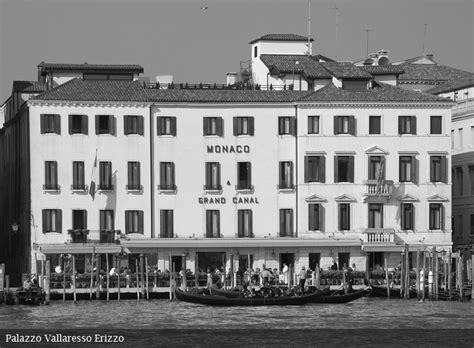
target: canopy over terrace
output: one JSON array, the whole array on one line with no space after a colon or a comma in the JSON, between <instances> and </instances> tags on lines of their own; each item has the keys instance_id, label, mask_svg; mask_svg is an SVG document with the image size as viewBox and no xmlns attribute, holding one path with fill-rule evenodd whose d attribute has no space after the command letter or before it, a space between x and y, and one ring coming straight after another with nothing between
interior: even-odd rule
<instances>
[{"instance_id":1,"label":"canopy over terrace","mask_svg":"<svg viewBox=\"0 0 474 348\"><path fill-rule=\"evenodd\" d=\"M99 254L119 254L123 252L128 252L120 245L109 245L86 243L82 244L45 244L39 245L39 250L44 254L90 254L94 253Z\"/></svg>"}]
</instances>

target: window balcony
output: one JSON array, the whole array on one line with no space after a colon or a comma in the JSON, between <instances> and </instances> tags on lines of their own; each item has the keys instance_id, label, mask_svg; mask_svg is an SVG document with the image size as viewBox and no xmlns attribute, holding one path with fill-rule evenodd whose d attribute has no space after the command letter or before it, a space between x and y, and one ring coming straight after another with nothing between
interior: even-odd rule
<instances>
[{"instance_id":1,"label":"window balcony","mask_svg":"<svg viewBox=\"0 0 474 348\"><path fill-rule=\"evenodd\" d=\"M252 185L235 185L235 190L239 192L249 192L253 193L254 191L254 186Z\"/></svg>"},{"instance_id":2,"label":"window balcony","mask_svg":"<svg viewBox=\"0 0 474 348\"><path fill-rule=\"evenodd\" d=\"M86 192L88 189L88 185L82 184L72 184L70 187L72 192Z\"/></svg>"},{"instance_id":3,"label":"window balcony","mask_svg":"<svg viewBox=\"0 0 474 348\"><path fill-rule=\"evenodd\" d=\"M243 234L242 232L242 234L236 233L235 236L237 238L255 238L255 237L254 233L247 234Z\"/></svg>"},{"instance_id":4,"label":"window balcony","mask_svg":"<svg viewBox=\"0 0 474 348\"><path fill-rule=\"evenodd\" d=\"M118 233L117 234L117 230L100 230L99 235L99 239L100 243L115 243L117 238L116 237Z\"/></svg>"},{"instance_id":5,"label":"window balcony","mask_svg":"<svg viewBox=\"0 0 474 348\"><path fill-rule=\"evenodd\" d=\"M390 198L392 194L393 190L393 180L381 180L380 182L377 180L364 180L365 190L364 195L366 198L371 197L377 197Z\"/></svg>"},{"instance_id":6,"label":"window balcony","mask_svg":"<svg viewBox=\"0 0 474 348\"><path fill-rule=\"evenodd\" d=\"M89 233L89 230L85 229L69 229L68 232L70 234L72 243L87 243L87 237Z\"/></svg>"},{"instance_id":7,"label":"window balcony","mask_svg":"<svg viewBox=\"0 0 474 348\"><path fill-rule=\"evenodd\" d=\"M212 191L221 192L222 190L222 185L205 185L204 184L203 189L207 191Z\"/></svg>"},{"instance_id":8,"label":"window balcony","mask_svg":"<svg viewBox=\"0 0 474 348\"><path fill-rule=\"evenodd\" d=\"M177 190L177 186L173 184L165 184L163 185L158 185L158 189L159 191L168 192L176 192Z\"/></svg>"},{"instance_id":9,"label":"window balcony","mask_svg":"<svg viewBox=\"0 0 474 348\"><path fill-rule=\"evenodd\" d=\"M134 184L132 185L126 185L126 187L125 187L127 192L142 193L143 193L143 186L139 184Z\"/></svg>"},{"instance_id":10,"label":"window balcony","mask_svg":"<svg viewBox=\"0 0 474 348\"><path fill-rule=\"evenodd\" d=\"M292 238L296 237L295 233L293 232L279 232L278 235L278 237L283 238L288 237Z\"/></svg>"},{"instance_id":11,"label":"window balcony","mask_svg":"<svg viewBox=\"0 0 474 348\"><path fill-rule=\"evenodd\" d=\"M363 240L365 244L395 244L395 231L392 229L387 229L379 228L381 229L373 228L367 228L363 233L364 237Z\"/></svg>"},{"instance_id":12,"label":"window balcony","mask_svg":"<svg viewBox=\"0 0 474 348\"><path fill-rule=\"evenodd\" d=\"M105 191L113 191L114 189L114 185L110 184L99 184L98 186L98 190Z\"/></svg>"},{"instance_id":13,"label":"window balcony","mask_svg":"<svg viewBox=\"0 0 474 348\"><path fill-rule=\"evenodd\" d=\"M60 192L61 188L61 186L57 184L44 184L43 187L43 191L46 192Z\"/></svg>"}]
</instances>

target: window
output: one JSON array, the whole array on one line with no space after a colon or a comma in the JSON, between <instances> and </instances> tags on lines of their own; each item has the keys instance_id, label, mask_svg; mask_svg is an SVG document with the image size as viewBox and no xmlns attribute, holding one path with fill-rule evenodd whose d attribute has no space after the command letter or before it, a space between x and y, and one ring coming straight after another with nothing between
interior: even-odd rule
<instances>
[{"instance_id":1,"label":"window","mask_svg":"<svg viewBox=\"0 0 474 348\"><path fill-rule=\"evenodd\" d=\"M251 162L238 162L237 165L237 189L240 190L246 190L252 189L251 172Z\"/></svg>"},{"instance_id":2,"label":"window","mask_svg":"<svg viewBox=\"0 0 474 348\"><path fill-rule=\"evenodd\" d=\"M100 230L103 231L111 231L115 229L114 226L114 210L100 210Z\"/></svg>"},{"instance_id":3,"label":"window","mask_svg":"<svg viewBox=\"0 0 474 348\"><path fill-rule=\"evenodd\" d=\"M354 183L354 156L335 156L334 167L334 183L343 182L349 182Z\"/></svg>"},{"instance_id":4,"label":"window","mask_svg":"<svg viewBox=\"0 0 474 348\"><path fill-rule=\"evenodd\" d=\"M203 135L206 136L212 135L223 136L223 121L222 117L204 117L203 120Z\"/></svg>"},{"instance_id":5,"label":"window","mask_svg":"<svg viewBox=\"0 0 474 348\"><path fill-rule=\"evenodd\" d=\"M453 187L453 194L458 196L462 196L463 194L463 181L464 179L463 174L463 170L461 166L454 168L455 179Z\"/></svg>"},{"instance_id":6,"label":"window","mask_svg":"<svg viewBox=\"0 0 474 348\"><path fill-rule=\"evenodd\" d=\"M143 116L124 116L124 134L126 135L133 134L144 135L144 123Z\"/></svg>"},{"instance_id":7,"label":"window","mask_svg":"<svg viewBox=\"0 0 474 348\"><path fill-rule=\"evenodd\" d=\"M80 161L74 161L73 164L73 180L72 189L75 190L84 190L85 188L84 166L84 162Z\"/></svg>"},{"instance_id":8,"label":"window","mask_svg":"<svg viewBox=\"0 0 474 348\"><path fill-rule=\"evenodd\" d=\"M320 264L321 254L319 253L309 253L308 255L309 263L308 263L310 271L311 270L315 270L317 267L320 268Z\"/></svg>"},{"instance_id":9,"label":"window","mask_svg":"<svg viewBox=\"0 0 474 348\"><path fill-rule=\"evenodd\" d=\"M454 130L451 130L451 149L454 149L455 145L454 146L455 142L455 134Z\"/></svg>"},{"instance_id":10,"label":"window","mask_svg":"<svg viewBox=\"0 0 474 348\"><path fill-rule=\"evenodd\" d=\"M280 237L293 237L293 209L280 209Z\"/></svg>"},{"instance_id":11,"label":"window","mask_svg":"<svg viewBox=\"0 0 474 348\"><path fill-rule=\"evenodd\" d=\"M369 212L368 221L368 226L369 228L382 229L383 227L383 204L369 204L368 207Z\"/></svg>"},{"instance_id":12,"label":"window","mask_svg":"<svg viewBox=\"0 0 474 348\"><path fill-rule=\"evenodd\" d=\"M157 120L157 134L158 136L165 135L169 135L176 136L177 133L176 128L177 130L176 123L177 125L176 117L158 117Z\"/></svg>"},{"instance_id":13,"label":"window","mask_svg":"<svg viewBox=\"0 0 474 348\"><path fill-rule=\"evenodd\" d=\"M385 160L383 156L369 156L368 161L368 180L372 180L385 179Z\"/></svg>"},{"instance_id":14,"label":"window","mask_svg":"<svg viewBox=\"0 0 474 348\"><path fill-rule=\"evenodd\" d=\"M460 128L458 130L458 149L463 149L463 130L464 129Z\"/></svg>"},{"instance_id":15,"label":"window","mask_svg":"<svg viewBox=\"0 0 474 348\"><path fill-rule=\"evenodd\" d=\"M471 146L474 146L474 126L471 126Z\"/></svg>"},{"instance_id":16,"label":"window","mask_svg":"<svg viewBox=\"0 0 474 348\"><path fill-rule=\"evenodd\" d=\"M125 213L125 231L127 234L134 233L138 233L143 234L144 229L143 228L143 211L135 210L126 210Z\"/></svg>"},{"instance_id":17,"label":"window","mask_svg":"<svg viewBox=\"0 0 474 348\"><path fill-rule=\"evenodd\" d=\"M220 211L218 210L206 210L206 237L209 238L219 238L220 236Z\"/></svg>"},{"instance_id":18,"label":"window","mask_svg":"<svg viewBox=\"0 0 474 348\"><path fill-rule=\"evenodd\" d=\"M42 211L43 233L48 233L53 232L58 233L62 233L62 211L59 209L43 209Z\"/></svg>"},{"instance_id":19,"label":"window","mask_svg":"<svg viewBox=\"0 0 474 348\"><path fill-rule=\"evenodd\" d=\"M446 156L433 155L435 156L430 156L430 181L433 182L442 182L447 183L447 167Z\"/></svg>"},{"instance_id":20,"label":"window","mask_svg":"<svg viewBox=\"0 0 474 348\"><path fill-rule=\"evenodd\" d=\"M399 122L399 127L398 132L400 135L405 134L411 134L416 135L416 116L399 116L398 120Z\"/></svg>"},{"instance_id":21,"label":"window","mask_svg":"<svg viewBox=\"0 0 474 348\"><path fill-rule=\"evenodd\" d=\"M256 46L254 46L254 57L255 59L258 55L258 47Z\"/></svg>"},{"instance_id":22,"label":"window","mask_svg":"<svg viewBox=\"0 0 474 348\"><path fill-rule=\"evenodd\" d=\"M402 203L401 208L402 212L401 213L401 229L404 230L414 230L414 205L411 203Z\"/></svg>"},{"instance_id":23,"label":"window","mask_svg":"<svg viewBox=\"0 0 474 348\"><path fill-rule=\"evenodd\" d=\"M140 179L140 162L128 162L128 184L126 188L128 190L141 190Z\"/></svg>"},{"instance_id":24,"label":"window","mask_svg":"<svg viewBox=\"0 0 474 348\"><path fill-rule=\"evenodd\" d=\"M292 189L294 188L293 179L293 162L286 161L284 162L279 162L279 183L278 188L281 189Z\"/></svg>"},{"instance_id":25,"label":"window","mask_svg":"<svg viewBox=\"0 0 474 348\"><path fill-rule=\"evenodd\" d=\"M245 209L247 210L238 210L238 237L241 238L245 237L250 238L248 237L253 237L253 223L252 210Z\"/></svg>"},{"instance_id":26,"label":"window","mask_svg":"<svg viewBox=\"0 0 474 348\"><path fill-rule=\"evenodd\" d=\"M309 156L305 156L305 183L316 182L325 183L325 156L315 156L311 155Z\"/></svg>"},{"instance_id":27,"label":"window","mask_svg":"<svg viewBox=\"0 0 474 348\"><path fill-rule=\"evenodd\" d=\"M96 120L96 134L108 134L115 135L115 120L114 116L110 115L96 115L95 122Z\"/></svg>"},{"instance_id":28,"label":"window","mask_svg":"<svg viewBox=\"0 0 474 348\"><path fill-rule=\"evenodd\" d=\"M470 234L473 235L474 235L474 214L471 214L470 217Z\"/></svg>"},{"instance_id":29,"label":"window","mask_svg":"<svg viewBox=\"0 0 474 348\"><path fill-rule=\"evenodd\" d=\"M220 190L222 189L220 177L220 163L216 162L206 162L205 167L205 189L208 190Z\"/></svg>"},{"instance_id":30,"label":"window","mask_svg":"<svg viewBox=\"0 0 474 348\"><path fill-rule=\"evenodd\" d=\"M46 161L45 164L45 182L44 189L47 190L59 190L58 180L57 163L56 161Z\"/></svg>"},{"instance_id":31,"label":"window","mask_svg":"<svg viewBox=\"0 0 474 348\"><path fill-rule=\"evenodd\" d=\"M88 115L72 114L70 115L69 116L69 134L83 134L87 135L88 133Z\"/></svg>"},{"instance_id":32,"label":"window","mask_svg":"<svg viewBox=\"0 0 474 348\"><path fill-rule=\"evenodd\" d=\"M369 116L369 134L373 135L376 134L381 134L381 116Z\"/></svg>"},{"instance_id":33,"label":"window","mask_svg":"<svg viewBox=\"0 0 474 348\"><path fill-rule=\"evenodd\" d=\"M474 195L474 165L470 165L472 166L469 166L469 171L470 189L470 194L473 195Z\"/></svg>"},{"instance_id":34,"label":"window","mask_svg":"<svg viewBox=\"0 0 474 348\"><path fill-rule=\"evenodd\" d=\"M348 203L340 203L338 207L339 216L338 225L338 230L350 230L350 204Z\"/></svg>"},{"instance_id":35,"label":"window","mask_svg":"<svg viewBox=\"0 0 474 348\"><path fill-rule=\"evenodd\" d=\"M436 203L433 203L429 204L429 229L432 230L442 230L443 228L443 209L444 211L442 204Z\"/></svg>"},{"instance_id":36,"label":"window","mask_svg":"<svg viewBox=\"0 0 474 348\"><path fill-rule=\"evenodd\" d=\"M399 159L399 181L402 182L416 182L416 160L415 156L400 156Z\"/></svg>"},{"instance_id":37,"label":"window","mask_svg":"<svg viewBox=\"0 0 474 348\"><path fill-rule=\"evenodd\" d=\"M100 162L99 165L99 185L98 189L103 190L113 190L112 177L112 166L111 162Z\"/></svg>"},{"instance_id":38,"label":"window","mask_svg":"<svg viewBox=\"0 0 474 348\"><path fill-rule=\"evenodd\" d=\"M40 118L40 122L41 134L61 134L60 125L60 115L56 114L41 114Z\"/></svg>"},{"instance_id":39,"label":"window","mask_svg":"<svg viewBox=\"0 0 474 348\"><path fill-rule=\"evenodd\" d=\"M160 238L173 238L174 236L173 214L173 210L160 210Z\"/></svg>"},{"instance_id":40,"label":"window","mask_svg":"<svg viewBox=\"0 0 474 348\"><path fill-rule=\"evenodd\" d=\"M464 234L463 225L463 215L458 215L457 218L457 225L458 223L457 230L457 235L461 238L462 238Z\"/></svg>"},{"instance_id":41,"label":"window","mask_svg":"<svg viewBox=\"0 0 474 348\"><path fill-rule=\"evenodd\" d=\"M430 134L442 134L442 116L431 116L430 119Z\"/></svg>"},{"instance_id":42,"label":"window","mask_svg":"<svg viewBox=\"0 0 474 348\"><path fill-rule=\"evenodd\" d=\"M72 213L72 229L75 230L83 230L87 229L87 210L73 210Z\"/></svg>"},{"instance_id":43,"label":"window","mask_svg":"<svg viewBox=\"0 0 474 348\"><path fill-rule=\"evenodd\" d=\"M173 162L160 162L160 180L159 189L162 190L176 190L175 177L175 166Z\"/></svg>"},{"instance_id":44,"label":"window","mask_svg":"<svg viewBox=\"0 0 474 348\"><path fill-rule=\"evenodd\" d=\"M355 117L353 116L335 116L334 119L334 133L335 135L340 134L348 134L355 135Z\"/></svg>"},{"instance_id":45,"label":"window","mask_svg":"<svg viewBox=\"0 0 474 348\"><path fill-rule=\"evenodd\" d=\"M344 252L339 252L338 255L338 269L341 270L342 270L350 265L350 253Z\"/></svg>"},{"instance_id":46,"label":"window","mask_svg":"<svg viewBox=\"0 0 474 348\"><path fill-rule=\"evenodd\" d=\"M319 231L323 230L322 226L323 214L323 207L319 204L308 204L308 230L311 231Z\"/></svg>"},{"instance_id":47,"label":"window","mask_svg":"<svg viewBox=\"0 0 474 348\"><path fill-rule=\"evenodd\" d=\"M278 117L278 134L281 135L296 135L296 119L295 117L285 116L282 116Z\"/></svg>"},{"instance_id":48,"label":"window","mask_svg":"<svg viewBox=\"0 0 474 348\"><path fill-rule=\"evenodd\" d=\"M254 134L254 117L234 117L233 120L233 132L234 136L245 135L249 135L253 136Z\"/></svg>"},{"instance_id":49,"label":"window","mask_svg":"<svg viewBox=\"0 0 474 348\"><path fill-rule=\"evenodd\" d=\"M308 116L308 134L319 134L320 132L320 116Z\"/></svg>"}]
</instances>

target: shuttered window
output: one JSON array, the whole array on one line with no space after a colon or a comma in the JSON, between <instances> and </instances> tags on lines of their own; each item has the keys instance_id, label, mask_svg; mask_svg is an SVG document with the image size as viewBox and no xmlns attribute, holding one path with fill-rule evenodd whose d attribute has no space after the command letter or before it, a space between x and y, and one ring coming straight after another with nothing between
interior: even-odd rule
<instances>
[{"instance_id":1,"label":"shuttered window","mask_svg":"<svg viewBox=\"0 0 474 348\"><path fill-rule=\"evenodd\" d=\"M440 182L447 183L447 160L446 156L434 155L436 156L430 156L430 181L433 182Z\"/></svg>"},{"instance_id":2,"label":"shuttered window","mask_svg":"<svg viewBox=\"0 0 474 348\"><path fill-rule=\"evenodd\" d=\"M73 180L72 189L81 190L85 189L84 165L84 162L80 161L74 161L73 164Z\"/></svg>"},{"instance_id":3,"label":"shuttered window","mask_svg":"<svg viewBox=\"0 0 474 348\"><path fill-rule=\"evenodd\" d=\"M399 159L399 181L402 182L417 182L417 161L415 157L416 156L400 156Z\"/></svg>"},{"instance_id":4,"label":"shuttered window","mask_svg":"<svg viewBox=\"0 0 474 348\"><path fill-rule=\"evenodd\" d=\"M248 238L253 237L253 217L252 210L246 209L244 210L238 210L238 236L239 238L243 238L247 237Z\"/></svg>"},{"instance_id":5,"label":"shuttered window","mask_svg":"<svg viewBox=\"0 0 474 348\"><path fill-rule=\"evenodd\" d=\"M432 203L430 204L429 205L429 226L430 230L440 230L444 229L444 208L442 204L438 203Z\"/></svg>"},{"instance_id":6,"label":"shuttered window","mask_svg":"<svg viewBox=\"0 0 474 348\"><path fill-rule=\"evenodd\" d=\"M126 211L125 212L125 231L127 234L132 233L138 233L143 234L144 232L143 225L144 221L143 216L143 211L139 210L128 210Z\"/></svg>"},{"instance_id":7,"label":"shuttered window","mask_svg":"<svg viewBox=\"0 0 474 348\"><path fill-rule=\"evenodd\" d=\"M280 209L280 232L279 236L282 237L293 237L293 209Z\"/></svg>"},{"instance_id":8,"label":"shuttered window","mask_svg":"<svg viewBox=\"0 0 474 348\"><path fill-rule=\"evenodd\" d=\"M49 190L57 190L59 189L58 182L58 175L57 162L55 161L46 161L45 164L45 180L44 189Z\"/></svg>"},{"instance_id":9,"label":"shuttered window","mask_svg":"<svg viewBox=\"0 0 474 348\"><path fill-rule=\"evenodd\" d=\"M353 183L354 181L354 156L335 156L334 161L334 183L344 182L348 182Z\"/></svg>"},{"instance_id":10,"label":"shuttered window","mask_svg":"<svg viewBox=\"0 0 474 348\"><path fill-rule=\"evenodd\" d=\"M369 228L382 229L383 227L383 204L369 204L368 207L368 226Z\"/></svg>"},{"instance_id":11,"label":"shuttered window","mask_svg":"<svg viewBox=\"0 0 474 348\"><path fill-rule=\"evenodd\" d=\"M320 116L308 116L308 134L319 134L320 132Z\"/></svg>"},{"instance_id":12,"label":"shuttered window","mask_svg":"<svg viewBox=\"0 0 474 348\"><path fill-rule=\"evenodd\" d=\"M379 179L380 174L381 175L381 179L385 179L385 165L381 164L383 163L383 156L369 156L368 159L368 180L375 180Z\"/></svg>"},{"instance_id":13,"label":"shuttered window","mask_svg":"<svg viewBox=\"0 0 474 348\"><path fill-rule=\"evenodd\" d=\"M380 134L381 134L381 116L369 116L369 134L373 135Z\"/></svg>"},{"instance_id":14,"label":"shuttered window","mask_svg":"<svg viewBox=\"0 0 474 348\"><path fill-rule=\"evenodd\" d=\"M251 162L238 162L237 165L237 189L240 190L247 190L252 189L251 170Z\"/></svg>"},{"instance_id":15,"label":"shuttered window","mask_svg":"<svg viewBox=\"0 0 474 348\"><path fill-rule=\"evenodd\" d=\"M293 189L294 187L293 174L293 162L287 161L283 161L285 162L279 162L279 183L278 188L281 189Z\"/></svg>"},{"instance_id":16,"label":"shuttered window","mask_svg":"<svg viewBox=\"0 0 474 348\"><path fill-rule=\"evenodd\" d=\"M399 116L398 119L399 124L398 127L398 132L400 135L405 134L411 134L415 135L417 134L416 125L416 116Z\"/></svg>"},{"instance_id":17,"label":"shuttered window","mask_svg":"<svg viewBox=\"0 0 474 348\"><path fill-rule=\"evenodd\" d=\"M402 212L401 221L401 226L402 230L414 230L414 205L411 203L402 203L401 208Z\"/></svg>"},{"instance_id":18,"label":"shuttered window","mask_svg":"<svg viewBox=\"0 0 474 348\"><path fill-rule=\"evenodd\" d=\"M88 133L88 117L87 115L75 114L70 114L69 117L69 134L83 134L87 135Z\"/></svg>"},{"instance_id":19,"label":"shuttered window","mask_svg":"<svg viewBox=\"0 0 474 348\"><path fill-rule=\"evenodd\" d=\"M325 181L325 156L318 156L310 155L305 157L305 178L304 176L305 183L317 182L324 183Z\"/></svg>"},{"instance_id":20,"label":"shuttered window","mask_svg":"<svg viewBox=\"0 0 474 348\"><path fill-rule=\"evenodd\" d=\"M42 211L43 233L51 233L53 232L58 233L62 233L62 211L59 209L43 209Z\"/></svg>"},{"instance_id":21,"label":"shuttered window","mask_svg":"<svg viewBox=\"0 0 474 348\"><path fill-rule=\"evenodd\" d=\"M124 134L127 135L131 134L144 135L144 120L143 116L134 116L126 115L128 116L124 116Z\"/></svg>"},{"instance_id":22,"label":"shuttered window","mask_svg":"<svg viewBox=\"0 0 474 348\"><path fill-rule=\"evenodd\" d=\"M166 117L158 117L157 120L157 134L158 136L165 135L169 135L176 136L177 134L177 121L176 117L164 116Z\"/></svg>"},{"instance_id":23,"label":"shuttered window","mask_svg":"<svg viewBox=\"0 0 474 348\"><path fill-rule=\"evenodd\" d=\"M176 189L175 178L175 166L173 162L160 162L160 180L159 189L162 190L174 190Z\"/></svg>"},{"instance_id":24,"label":"shuttered window","mask_svg":"<svg viewBox=\"0 0 474 348\"><path fill-rule=\"evenodd\" d=\"M58 114L41 114L40 117L40 128L41 134L61 134L60 119L60 115Z\"/></svg>"},{"instance_id":25,"label":"shuttered window","mask_svg":"<svg viewBox=\"0 0 474 348\"><path fill-rule=\"evenodd\" d=\"M223 121L222 117L204 117L203 120L203 135L206 136L214 135L219 136L223 136Z\"/></svg>"},{"instance_id":26,"label":"shuttered window","mask_svg":"<svg viewBox=\"0 0 474 348\"><path fill-rule=\"evenodd\" d=\"M334 116L334 133L335 135L342 134L346 134L355 135L355 117L353 116Z\"/></svg>"},{"instance_id":27,"label":"shuttered window","mask_svg":"<svg viewBox=\"0 0 474 348\"><path fill-rule=\"evenodd\" d=\"M345 230L350 230L350 204L348 203L340 203L338 206L338 210L339 214L338 219L338 229L342 231Z\"/></svg>"},{"instance_id":28,"label":"shuttered window","mask_svg":"<svg viewBox=\"0 0 474 348\"><path fill-rule=\"evenodd\" d=\"M219 238L220 236L220 211L218 210L206 210L206 237L209 238Z\"/></svg>"},{"instance_id":29,"label":"shuttered window","mask_svg":"<svg viewBox=\"0 0 474 348\"><path fill-rule=\"evenodd\" d=\"M114 224L114 210L100 210L100 230L103 231L110 231L115 229Z\"/></svg>"},{"instance_id":30,"label":"shuttered window","mask_svg":"<svg viewBox=\"0 0 474 348\"><path fill-rule=\"evenodd\" d=\"M254 134L254 117L234 117L233 120L233 132L234 136L245 135L249 135L253 136Z\"/></svg>"},{"instance_id":31,"label":"shuttered window","mask_svg":"<svg viewBox=\"0 0 474 348\"><path fill-rule=\"evenodd\" d=\"M112 115L96 115L95 119L96 133L96 134L100 135L101 134L108 134L115 135L115 117Z\"/></svg>"},{"instance_id":32,"label":"shuttered window","mask_svg":"<svg viewBox=\"0 0 474 348\"><path fill-rule=\"evenodd\" d=\"M216 162L206 162L205 167L205 189L208 190L220 190L222 189L220 176L220 163Z\"/></svg>"},{"instance_id":33,"label":"shuttered window","mask_svg":"<svg viewBox=\"0 0 474 348\"><path fill-rule=\"evenodd\" d=\"M127 190L137 190L141 189L140 176L140 162L128 162L128 181Z\"/></svg>"},{"instance_id":34,"label":"shuttered window","mask_svg":"<svg viewBox=\"0 0 474 348\"><path fill-rule=\"evenodd\" d=\"M112 177L112 166L111 162L100 162L99 165L99 186L98 188L102 190L113 190Z\"/></svg>"},{"instance_id":35,"label":"shuttered window","mask_svg":"<svg viewBox=\"0 0 474 348\"><path fill-rule=\"evenodd\" d=\"M278 134L281 135L291 135L295 136L296 134L296 119L295 117L287 116L280 116L282 117L278 117Z\"/></svg>"},{"instance_id":36,"label":"shuttered window","mask_svg":"<svg viewBox=\"0 0 474 348\"><path fill-rule=\"evenodd\" d=\"M319 231L323 230L323 217L324 215L323 211L323 207L321 204L317 204L311 203L313 204L308 204L308 230L311 231Z\"/></svg>"},{"instance_id":37,"label":"shuttered window","mask_svg":"<svg viewBox=\"0 0 474 348\"><path fill-rule=\"evenodd\" d=\"M87 229L87 210L73 210L72 213L72 229L77 230L82 230Z\"/></svg>"},{"instance_id":38,"label":"shuttered window","mask_svg":"<svg viewBox=\"0 0 474 348\"><path fill-rule=\"evenodd\" d=\"M160 210L160 238L172 238L174 237L173 214L173 210Z\"/></svg>"}]
</instances>

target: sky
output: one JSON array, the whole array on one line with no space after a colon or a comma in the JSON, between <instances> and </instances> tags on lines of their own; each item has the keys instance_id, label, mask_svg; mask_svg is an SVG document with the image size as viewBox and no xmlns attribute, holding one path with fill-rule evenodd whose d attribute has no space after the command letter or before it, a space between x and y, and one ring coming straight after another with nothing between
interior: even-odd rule
<instances>
[{"instance_id":1,"label":"sky","mask_svg":"<svg viewBox=\"0 0 474 348\"><path fill-rule=\"evenodd\" d=\"M145 76L172 75L177 82L225 83L226 73L240 70L240 62L250 59L250 41L268 33L289 33L308 35L308 0L216 0L212 1L196 0L0 0L0 105L10 94L13 80L37 80L37 65L43 61L51 63L85 63L138 64L144 66ZM468 71L474 71L473 32L474 0L311 0L311 35L314 39L313 53L346 61L356 61L365 57L367 48L367 28L369 31L369 52L385 49L390 51L390 60L394 62L418 56L424 52L434 54L434 60L442 64Z\"/></svg>"}]
</instances>

